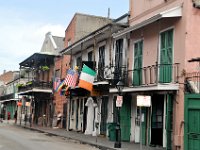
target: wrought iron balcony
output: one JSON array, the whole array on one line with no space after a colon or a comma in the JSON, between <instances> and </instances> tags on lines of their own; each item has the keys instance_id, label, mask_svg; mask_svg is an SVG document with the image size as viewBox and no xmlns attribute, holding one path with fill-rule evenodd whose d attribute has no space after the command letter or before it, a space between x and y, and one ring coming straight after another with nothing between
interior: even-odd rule
<instances>
[{"instance_id":1,"label":"wrought iron balcony","mask_svg":"<svg viewBox=\"0 0 200 150\"><path fill-rule=\"evenodd\" d=\"M132 70L129 70L125 82L127 86L144 86L160 84L174 83L178 83L179 71L179 64L177 63L173 64L158 64L141 68Z\"/></svg>"},{"instance_id":2,"label":"wrought iron balcony","mask_svg":"<svg viewBox=\"0 0 200 150\"><path fill-rule=\"evenodd\" d=\"M121 78L123 82L124 82L124 81L127 76L127 70L126 66L120 66L122 67L112 65L108 65L110 66L100 67L96 69L97 75L95 81L99 82L100 81L107 81L109 82L111 86L115 86L116 84L119 80L119 78Z\"/></svg>"},{"instance_id":3,"label":"wrought iron balcony","mask_svg":"<svg viewBox=\"0 0 200 150\"><path fill-rule=\"evenodd\" d=\"M32 90L33 88L42 89L52 89L53 85L52 82L38 81L30 81L28 82L24 85L18 85L18 88L19 92L27 91L28 90Z\"/></svg>"},{"instance_id":4,"label":"wrought iron balcony","mask_svg":"<svg viewBox=\"0 0 200 150\"><path fill-rule=\"evenodd\" d=\"M185 83L185 91L191 93L200 93L200 72L191 72L193 73L188 73L186 74Z\"/></svg>"}]
</instances>

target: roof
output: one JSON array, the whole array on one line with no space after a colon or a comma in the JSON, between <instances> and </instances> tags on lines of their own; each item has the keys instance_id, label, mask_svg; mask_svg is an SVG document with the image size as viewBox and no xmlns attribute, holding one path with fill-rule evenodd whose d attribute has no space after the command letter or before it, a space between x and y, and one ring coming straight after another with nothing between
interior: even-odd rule
<instances>
[{"instance_id":1,"label":"roof","mask_svg":"<svg viewBox=\"0 0 200 150\"><path fill-rule=\"evenodd\" d=\"M116 38L126 34L130 32L141 28L154 22L163 18L176 17L181 17L182 15L182 8L181 6L177 6L177 7L172 8L168 10L164 11L160 13L156 14L153 16L139 23L129 27L130 28L127 28L118 33L114 34L113 37Z\"/></svg>"},{"instance_id":2,"label":"roof","mask_svg":"<svg viewBox=\"0 0 200 150\"><path fill-rule=\"evenodd\" d=\"M54 40L54 41L59 49L60 50L64 49L64 37L52 36Z\"/></svg>"},{"instance_id":3,"label":"roof","mask_svg":"<svg viewBox=\"0 0 200 150\"><path fill-rule=\"evenodd\" d=\"M56 55L49 52L37 52L39 53L35 53L23 61L19 64L21 68L22 67L31 67L35 66L46 65L53 64L54 62L54 58Z\"/></svg>"},{"instance_id":4,"label":"roof","mask_svg":"<svg viewBox=\"0 0 200 150\"><path fill-rule=\"evenodd\" d=\"M91 39L96 36L99 35L104 35L104 37L108 36L108 34L112 34L117 31L126 27L128 26L124 24L114 23L115 22L111 23L110 23L98 29L82 38L69 46L61 51L62 55L63 53L68 54L72 54L70 53L69 52L69 51L76 47L80 46L81 44L81 43L91 40L93 42ZM109 28L110 30L112 26L112 33L108 32ZM82 48L78 48L76 49L80 51L81 49ZM75 52L75 51L71 53L73 54L77 52ZM89 45L93 44L91 43L87 44ZM85 43L84 45L86 46Z\"/></svg>"}]
</instances>

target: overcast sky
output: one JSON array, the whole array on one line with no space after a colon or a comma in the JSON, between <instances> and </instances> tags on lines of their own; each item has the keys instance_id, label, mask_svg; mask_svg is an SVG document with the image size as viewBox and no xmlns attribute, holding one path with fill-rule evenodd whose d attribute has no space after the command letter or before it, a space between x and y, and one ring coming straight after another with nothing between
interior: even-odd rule
<instances>
[{"instance_id":1,"label":"overcast sky","mask_svg":"<svg viewBox=\"0 0 200 150\"><path fill-rule=\"evenodd\" d=\"M94 15L107 17L108 12L108 8L110 8L110 15L113 19L117 18L121 16L129 11L129 0L1 0L0 3L0 74L2 74L4 70L8 71L12 71L19 70L19 63L21 62L34 53L39 52L42 46L46 33L50 31L52 35L64 37L64 33L66 28L71 20L73 16L76 12Z\"/></svg>"}]
</instances>

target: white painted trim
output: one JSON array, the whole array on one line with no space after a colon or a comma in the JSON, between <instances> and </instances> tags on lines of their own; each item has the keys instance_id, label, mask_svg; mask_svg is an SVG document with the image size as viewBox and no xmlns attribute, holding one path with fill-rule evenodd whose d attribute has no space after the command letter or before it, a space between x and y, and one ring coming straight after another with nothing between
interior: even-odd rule
<instances>
[{"instance_id":1,"label":"white painted trim","mask_svg":"<svg viewBox=\"0 0 200 150\"><path fill-rule=\"evenodd\" d=\"M126 34L127 34L132 31L139 29L152 23L162 18L173 17L181 17L182 15L182 6L177 6L173 8L167 10L154 15L143 21L130 27L125 29L120 32L113 34L113 38L117 38Z\"/></svg>"},{"instance_id":2,"label":"white painted trim","mask_svg":"<svg viewBox=\"0 0 200 150\"><path fill-rule=\"evenodd\" d=\"M138 92L153 91L178 91L179 89L179 84L159 84L157 85L148 86L132 87L126 87L121 91L124 92ZM119 91L115 88L110 88L109 91L111 93L116 93Z\"/></svg>"},{"instance_id":3,"label":"white painted trim","mask_svg":"<svg viewBox=\"0 0 200 150\"><path fill-rule=\"evenodd\" d=\"M94 50L94 47L92 46L88 48L87 49L87 53L88 53Z\"/></svg>"},{"instance_id":4,"label":"white painted trim","mask_svg":"<svg viewBox=\"0 0 200 150\"><path fill-rule=\"evenodd\" d=\"M107 81L102 81L98 82L94 82L93 85L108 85L110 83Z\"/></svg>"},{"instance_id":5,"label":"white painted trim","mask_svg":"<svg viewBox=\"0 0 200 150\"><path fill-rule=\"evenodd\" d=\"M52 93L52 90L50 89L41 89L33 88L32 90L28 90L24 92L20 92L18 93L19 95L28 93L33 92L47 93Z\"/></svg>"},{"instance_id":6,"label":"white painted trim","mask_svg":"<svg viewBox=\"0 0 200 150\"><path fill-rule=\"evenodd\" d=\"M97 44L99 50L99 47L106 46L107 42L105 39L104 41L102 41Z\"/></svg>"}]
</instances>

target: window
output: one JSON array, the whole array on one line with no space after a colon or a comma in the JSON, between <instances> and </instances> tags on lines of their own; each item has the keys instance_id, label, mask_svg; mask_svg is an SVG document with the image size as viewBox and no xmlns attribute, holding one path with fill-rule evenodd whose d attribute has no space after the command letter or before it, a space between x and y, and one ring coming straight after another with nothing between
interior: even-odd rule
<instances>
[{"instance_id":1,"label":"window","mask_svg":"<svg viewBox=\"0 0 200 150\"><path fill-rule=\"evenodd\" d=\"M99 79L104 79L104 74L105 60L105 46L101 46L100 48L99 46L99 55L98 70L98 79L101 80Z\"/></svg>"},{"instance_id":2,"label":"window","mask_svg":"<svg viewBox=\"0 0 200 150\"><path fill-rule=\"evenodd\" d=\"M117 68L123 67L122 66L123 62L122 64L123 56L123 39L120 39L116 41L116 45L115 58L115 64Z\"/></svg>"},{"instance_id":3,"label":"window","mask_svg":"<svg viewBox=\"0 0 200 150\"><path fill-rule=\"evenodd\" d=\"M160 38L160 67L159 65L160 73L159 71L160 75L160 82L163 83L168 83L172 81L172 67L173 59L172 61L173 55L173 29L166 31L161 33Z\"/></svg>"},{"instance_id":4,"label":"window","mask_svg":"<svg viewBox=\"0 0 200 150\"><path fill-rule=\"evenodd\" d=\"M69 39L68 42L68 46L72 45L71 44L71 39Z\"/></svg>"},{"instance_id":5,"label":"window","mask_svg":"<svg viewBox=\"0 0 200 150\"><path fill-rule=\"evenodd\" d=\"M79 56L76 60L76 66L80 67L79 68L79 70L81 70L82 64L81 65L82 61L82 58L80 57Z\"/></svg>"},{"instance_id":6,"label":"window","mask_svg":"<svg viewBox=\"0 0 200 150\"><path fill-rule=\"evenodd\" d=\"M92 51L88 53L88 61L92 61L93 59L93 52Z\"/></svg>"},{"instance_id":7,"label":"window","mask_svg":"<svg viewBox=\"0 0 200 150\"><path fill-rule=\"evenodd\" d=\"M143 50L143 42L142 40L134 44L134 65L133 80L133 85L138 86L142 84L142 66Z\"/></svg>"},{"instance_id":8,"label":"window","mask_svg":"<svg viewBox=\"0 0 200 150\"><path fill-rule=\"evenodd\" d=\"M58 77L59 79L60 75L60 69L59 69L55 71L55 77Z\"/></svg>"}]
</instances>

